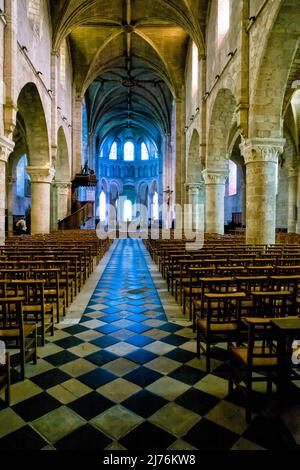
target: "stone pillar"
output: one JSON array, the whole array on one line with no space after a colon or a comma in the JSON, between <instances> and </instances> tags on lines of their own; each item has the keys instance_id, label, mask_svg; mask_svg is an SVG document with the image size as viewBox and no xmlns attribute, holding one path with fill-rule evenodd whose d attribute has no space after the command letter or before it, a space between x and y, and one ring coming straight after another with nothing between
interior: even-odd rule
<instances>
[{"instance_id":1,"label":"stone pillar","mask_svg":"<svg viewBox=\"0 0 300 470\"><path fill-rule=\"evenodd\" d=\"M8 223L8 231L9 235L13 235L13 220L14 204L14 200L16 193L17 190L16 185L17 180L16 177L10 176L7 179L7 203Z\"/></svg>"},{"instance_id":2,"label":"stone pillar","mask_svg":"<svg viewBox=\"0 0 300 470\"><path fill-rule=\"evenodd\" d=\"M0 155L0 187L2 188L0 192L0 245L3 245L5 242L5 218L6 196L6 167L7 157L5 153L6 152L1 152Z\"/></svg>"},{"instance_id":3,"label":"stone pillar","mask_svg":"<svg viewBox=\"0 0 300 470\"><path fill-rule=\"evenodd\" d=\"M4 108L4 132L6 136L12 137L16 125L17 107L17 80L19 80L17 59L18 55L18 44L17 40L18 34L18 0L7 0L5 3L5 10L6 26L4 30L4 76L3 81L5 85ZM3 132L2 125L1 123L1 133Z\"/></svg>"},{"instance_id":4,"label":"stone pillar","mask_svg":"<svg viewBox=\"0 0 300 470\"><path fill-rule=\"evenodd\" d=\"M82 101L81 97L76 97L74 101L73 110L73 162L74 160L73 169L73 174L81 172L82 160Z\"/></svg>"},{"instance_id":5,"label":"stone pillar","mask_svg":"<svg viewBox=\"0 0 300 470\"><path fill-rule=\"evenodd\" d=\"M69 212L69 207L70 187L70 183L68 182L56 182L55 185L56 185L57 199L57 218L58 220L62 220L68 216Z\"/></svg>"},{"instance_id":6,"label":"stone pillar","mask_svg":"<svg viewBox=\"0 0 300 470\"><path fill-rule=\"evenodd\" d=\"M288 171L288 233L296 233L297 217L297 200L298 178L298 169L293 168L289 168Z\"/></svg>"},{"instance_id":7,"label":"stone pillar","mask_svg":"<svg viewBox=\"0 0 300 470\"><path fill-rule=\"evenodd\" d=\"M0 140L0 200L0 245L3 245L5 242L5 221L6 199L6 167L8 158L14 147L14 143L8 139L3 136Z\"/></svg>"},{"instance_id":8,"label":"stone pillar","mask_svg":"<svg viewBox=\"0 0 300 470\"><path fill-rule=\"evenodd\" d=\"M215 171L211 170L205 170L202 172L205 183L206 189L206 226L205 231L212 234L213 233L223 235L224 233L224 206L225 188L225 184L227 176L227 172L224 170Z\"/></svg>"},{"instance_id":9,"label":"stone pillar","mask_svg":"<svg viewBox=\"0 0 300 470\"><path fill-rule=\"evenodd\" d=\"M203 203L202 198L202 186L204 186L200 183L187 183L188 197L188 202L192 207L192 229L194 230L199 228L200 224L200 219L199 221L200 214L198 209L200 204Z\"/></svg>"},{"instance_id":10,"label":"stone pillar","mask_svg":"<svg viewBox=\"0 0 300 470\"><path fill-rule=\"evenodd\" d=\"M45 167L27 167L27 172L31 180L31 234L35 234L50 233L50 185L53 179L55 172L53 168Z\"/></svg>"},{"instance_id":11,"label":"stone pillar","mask_svg":"<svg viewBox=\"0 0 300 470\"><path fill-rule=\"evenodd\" d=\"M240 146L241 152L244 157L246 168L246 179L247 183L246 194L246 228L246 240L247 244L275 244L276 204L276 165L278 161L278 156L282 153L285 140L280 139L256 138L245 140Z\"/></svg>"}]
</instances>

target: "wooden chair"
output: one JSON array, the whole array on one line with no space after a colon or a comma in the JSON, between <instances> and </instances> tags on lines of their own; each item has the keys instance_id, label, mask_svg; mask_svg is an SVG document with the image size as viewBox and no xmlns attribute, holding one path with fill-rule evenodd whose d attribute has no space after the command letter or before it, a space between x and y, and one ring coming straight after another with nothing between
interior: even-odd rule
<instances>
[{"instance_id":1,"label":"wooden chair","mask_svg":"<svg viewBox=\"0 0 300 470\"><path fill-rule=\"evenodd\" d=\"M44 290L44 294L46 301L51 303L55 306L56 316L56 320L58 324L60 321L60 316L65 314L66 307L67 301L67 291L65 287L61 287L60 282L60 268L50 268L47 266L46 268L36 269L32 270L32 274L35 279L40 279L45 280Z\"/></svg>"},{"instance_id":2,"label":"wooden chair","mask_svg":"<svg viewBox=\"0 0 300 470\"><path fill-rule=\"evenodd\" d=\"M45 280L36 280L16 281L17 280L9 282L11 287L15 286L16 290L16 295L20 295L24 298L23 305L24 319L26 323L30 323L35 322L37 326L41 328L41 342L43 347L45 344L46 333L50 332L51 336L54 336L54 307L52 303L46 302L45 293Z\"/></svg>"},{"instance_id":3,"label":"wooden chair","mask_svg":"<svg viewBox=\"0 0 300 470\"><path fill-rule=\"evenodd\" d=\"M212 345L222 342L226 342L228 345L234 341L238 343L239 337L240 311L240 300L245 297L245 293L239 292L230 293L217 293L205 294L206 306L206 318L199 318L197 321L197 357L200 358L200 350L206 353L206 373L210 372L210 351ZM201 343L206 343L206 348L203 348Z\"/></svg>"},{"instance_id":4,"label":"wooden chair","mask_svg":"<svg viewBox=\"0 0 300 470\"><path fill-rule=\"evenodd\" d=\"M281 291L273 290L268 290L266 291L259 291L252 292L253 302L253 316L258 317L264 317L268 318L281 317L287 316L289 311L289 302L292 297L291 291L279 290Z\"/></svg>"},{"instance_id":5,"label":"wooden chair","mask_svg":"<svg viewBox=\"0 0 300 470\"><path fill-rule=\"evenodd\" d=\"M204 318L207 306L207 302L205 296L208 293L227 293L231 291L236 291L236 280L232 277L221 277L214 276L210 277L200 277L199 282L200 291L198 296L193 298L192 305L192 313L193 329L195 332L196 326L196 317Z\"/></svg>"},{"instance_id":6,"label":"wooden chair","mask_svg":"<svg viewBox=\"0 0 300 470\"><path fill-rule=\"evenodd\" d=\"M0 356L0 391L5 390L5 402L7 406L10 406L10 387L11 383L10 364L10 354L7 352L3 354L4 359L3 363Z\"/></svg>"},{"instance_id":7,"label":"wooden chair","mask_svg":"<svg viewBox=\"0 0 300 470\"><path fill-rule=\"evenodd\" d=\"M229 393L232 393L233 389L234 383L238 385L243 381L246 386L246 419L248 423L251 420L252 412L252 388L253 382L264 381L267 383L267 393L272 393L272 386L277 368L277 354L276 345L274 341L274 331L269 319L261 318L245 318L244 321L248 326L248 341L246 346L236 347L230 347L229 354L229 363L230 367L229 378ZM254 373L263 373L267 374L258 376Z\"/></svg>"},{"instance_id":8,"label":"wooden chair","mask_svg":"<svg viewBox=\"0 0 300 470\"><path fill-rule=\"evenodd\" d=\"M25 298L15 297L17 298L10 297L8 298L0 298L0 339L4 341L9 348L9 343L13 343L14 347L18 347L20 350L21 379L24 380L25 376L25 364L28 360L32 359L35 365L37 362L37 329L36 324L26 324L24 321L23 307L22 302Z\"/></svg>"}]
</instances>

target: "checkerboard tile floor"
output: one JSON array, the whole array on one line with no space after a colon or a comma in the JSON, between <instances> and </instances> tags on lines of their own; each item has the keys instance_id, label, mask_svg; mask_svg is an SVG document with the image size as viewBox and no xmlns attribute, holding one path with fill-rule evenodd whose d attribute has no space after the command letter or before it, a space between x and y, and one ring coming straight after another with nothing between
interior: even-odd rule
<instances>
[{"instance_id":1,"label":"checkerboard tile floor","mask_svg":"<svg viewBox=\"0 0 300 470\"><path fill-rule=\"evenodd\" d=\"M79 324L57 329L54 337L49 339L45 347L39 349L38 365L27 364L25 382L19 382L17 373L13 374L12 403L8 408L0 398L0 450L36 450L40 449L75 450L127 449L131 451L146 450L220 450L299 449L286 426L275 421L264 393L255 391L256 416L250 425L245 422L244 395L240 389L228 396L227 381L226 349L214 347L211 374L204 373L204 361L195 359L195 342L190 328L179 322L169 323L147 266L147 254L140 240L120 240L115 242L110 260L90 300Z\"/></svg>"}]
</instances>

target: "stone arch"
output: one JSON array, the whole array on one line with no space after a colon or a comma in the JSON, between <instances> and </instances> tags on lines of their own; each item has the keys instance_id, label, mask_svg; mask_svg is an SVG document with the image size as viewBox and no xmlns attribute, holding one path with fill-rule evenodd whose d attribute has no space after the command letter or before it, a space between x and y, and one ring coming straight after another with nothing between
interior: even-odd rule
<instances>
[{"instance_id":1,"label":"stone arch","mask_svg":"<svg viewBox=\"0 0 300 470\"><path fill-rule=\"evenodd\" d=\"M70 167L68 145L63 127L62 126L58 129L57 140L57 152L55 169L56 169L54 184L51 185L51 229L56 231L58 220L62 220L67 217L71 210L71 202Z\"/></svg>"},{"instance_id":2,"label":"stone arch","mask_svg":"<svg viewBox=\"0 0 300 470\"><path fill-rule=\"evenodd\" d=\"M60 127L58 131L57 144L57 150L56 173L56 181L70 181L70 167L69 154L67 142L65 134L63 127Z\"/></svg>"},{"instance_id":3,"label":"stone arch","mask_svg":"<svg viewBox=\"0 0 300 470\"><path fill-rule=\"evenodd\" d=\"M203 169L200 157L200 140L198 130L194 129L190 142L189 150L188 154L187 163L186 173L187 177L187 183L200 182L202 179L201 173Z\"/></svg>"},{"instance_id":4,"label":"stone arch","mask_svg":"<svg viewBox=\"0 0 300 470\"><path fill-rule=\"evenodd\" d=\"M214 103L212 110L209 127L206 166L207 170L227 170L227 162L228 142L231 130L235 125L235 112L237 104L236 100L232 92L227 87L219 90Z\"/></svg>"},{"instance_id":5,"label":"stone arch","mask_svg":"<svg viewBox=\"0 0 300 470\"><path fill-rule=\"evenodd\" d=\"M251 106L251 113L249 123L249 136L261 138L281 138L283 132L282 111L286 87L292 63L296 53L300 38L299 31L300 15L299 4L299 0L283 0L274 23L270 30L263 54L261 56L260 67L256 79L252 95L250 100Z\"/></svg>"},{"instance_id":6,"label":"stone arch","mask_svg":"<svg viewBox=\"0 0 300 470\"><path fill-rule=\"evenodd\" d=\"M26 136L26 141L28 148L28 158L30 166L45 167L50 167L50 150L47 124L43 105L38 90L35 84L30 82L23 87L19 95L17 103L18 110L24 123Z\"/></svg>"}]
</instances>

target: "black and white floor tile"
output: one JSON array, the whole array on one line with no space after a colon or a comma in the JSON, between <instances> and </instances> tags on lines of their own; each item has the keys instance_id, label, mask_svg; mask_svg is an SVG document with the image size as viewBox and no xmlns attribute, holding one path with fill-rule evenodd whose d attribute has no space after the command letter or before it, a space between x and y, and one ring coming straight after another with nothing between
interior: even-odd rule
<instances>
[{"instance_id":1,"label":"black and white floor tile","mask_svg":"<svg viewBox=\"0 0 300 470\"><path fill-rule=\"evenodd\" d=\"M226 351L220 347L214 347L211 374L204 373L204 360L196 359L194 334L185 318L167 318L165 312L173 308L162 303L156 287L160 281L140 240L118 240L112 246L110 259L83 313L80 323L60 325L44 347L39 349L38 365L27 364L25 382L19 382L17 371L13 377L11 406L7 408L0 397L0 450L46 449L61 450L99 450L103 449L152 450L228 450L299 449L300 440L299 431L292 433L283 420L276 422L262 388L255 392L256 415L250 425L245 422L244 395L240 389L228 395Z\"/></svg>"}]
</instances>

